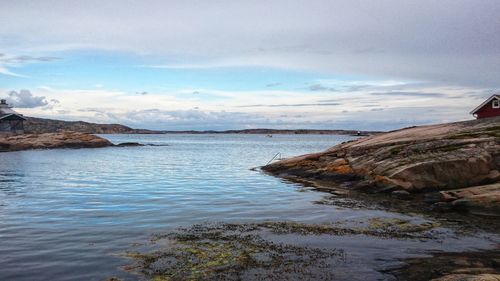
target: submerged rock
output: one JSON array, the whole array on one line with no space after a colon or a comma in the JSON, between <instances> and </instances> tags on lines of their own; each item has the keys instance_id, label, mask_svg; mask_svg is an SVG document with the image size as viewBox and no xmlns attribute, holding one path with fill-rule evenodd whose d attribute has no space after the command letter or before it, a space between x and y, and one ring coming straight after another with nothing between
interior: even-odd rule
<instances>
[{"instance_id":1,"label":"submerged rock","mask_svg":"<svg viewBox=\"0 0 500 281\"><path fill-rule=\"evenodd\" d=\"M145 145L140 143L134 142L123 142L125 143L120 143L115 146L122 147L132 147L143 146Z\"/></svg>"},{"instance_id":2,"label":"submerged rock","mask_svg":"<svg viewBox=\"0 0 500 281\"><path fill-rule=\"evenodd\" d=\"M391 193L392 196L401 199L406 200L411 198L411 194L408 192L404 190L396 190Z\"/></svg>"},{"instance_id":3,"label":"submerged rock","mask_svg":"<svg viewBox=\"0 0 500 281\"><path fill-rule=\"evenodd\" d=\"M427 192L448 191L496 183L500 182L500 117L469 121L409 128L372 136L341 144L323 152L305 155L276 162L261 168L266 171L279 176L286 175L309 179L335 182L358 181L351 186L364 191L390 193L399 198L407 198L407 194ZM499 185L493 185L487 195L464 196L453 200L455 209L497 209L499 205ZM441 194L437 201L450 201Z\"/></svg>"},{"instance_id":4,"label":"submerged rock","mask_svg":"<svg viewBox=\"0 0 500 281\"><path fill-rule=\"evenodd\" d=\"M447 202L437 202L431 205L431 210L441 212L445 212L453 210L453 206L451 203Z\"/></svg>"},{"instance_id":5,"label":"submerged rock","mask_svg":"<svg viewBox=\"0 0 500 281\"><path fill-rule=\"evenodd\" d=\"M201 224L179 229L173 232L156 234L151 238L152 245L141 252L127 252L126 256L134 260L134 264L127 266L143 276L145 280L290 280L362 280L359 278L349 279L342 270L346 263L346 252L341 247L320 247L307 245L308 239L321 239L347 235L361 235L383 239L418 239L422 241L434 240L437 233L435 229L438 225L429 221L418 222L395 218L378 217L363 221L356 221L351 225L346 221L334 223L311 224L289 221L269 221L257 223L231 224Z\"/></svg>"}]
</instances>

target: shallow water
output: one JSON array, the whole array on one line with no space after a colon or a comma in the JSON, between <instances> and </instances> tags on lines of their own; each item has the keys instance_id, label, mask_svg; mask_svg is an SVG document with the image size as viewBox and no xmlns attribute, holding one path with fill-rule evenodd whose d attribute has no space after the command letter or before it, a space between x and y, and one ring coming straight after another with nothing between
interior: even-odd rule
<instances>
[{"instance_id":1,"label":"shallow water","mask_svg":"<svg viewBox=\"0 0 500 281\"><path fill-rule=\"evenodd\" d=\"M169 231L181 226L205 222L247 222L269 220L292 220L304 222L317 222L361 219L381 216L402 217L406 215L371 210L342 208L312 203L321 199L323 193L303 189L298 185L249 169L266 164L278 151L285 157L323 150L341 142L353 139L348 136L322 135L276 135L271 138L261 135L104 135L115 143L132 141L169 146L119 147L95 149L30 151L0 153L0 280L103 280L111 276L119 276L128 280L138 278L120 269L128 262L121 254L129 249L133 243L145 241L152 233ZM394 247L384 259L390 260L416 250L462 250L493 247L494 242L481 236L458 238L451 234L443 243L427 243L415 241L404 241L365 243L358 237L344 239L340 237L335 240L354 256L360 255L361 244L372 256L389 247ZM356 265L360 271L367 271L368 276L384 278L370 270L377 265L365 264L366 269Z\"/></svg>"}]
</instances>

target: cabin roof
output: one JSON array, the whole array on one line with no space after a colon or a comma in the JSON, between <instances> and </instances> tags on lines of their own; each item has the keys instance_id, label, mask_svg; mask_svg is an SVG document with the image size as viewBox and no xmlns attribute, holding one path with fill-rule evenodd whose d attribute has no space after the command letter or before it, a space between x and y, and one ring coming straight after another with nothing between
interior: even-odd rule
<instances>
[{"instance_id":1,"label":"cabin roof","mask_svg":"<svg viewBox=\"0 0 500 281\"><path fill-rule=\"evenodd\" d=\"M25 118L18 114L1 114L0 116L0 120L11 120L15 119L26 120Z\"/></svg>"},{"instance_id":2,"label":"cabin roof","mask_svg":"<svg viewBox=\"0 0 500 281\"><path fill-rule=\"evenodd\" d=\"M22 114L20 114L13 110L11 106L10 107L5 99L0 99L0 121L7 120L26 120L26 118L24 118Z\"/></svg>"},{"instance_id":3,"label":"cabin roof","mask_svg":"<svg viewBox=\"0 0 500 281\"><path fill-rule=\"evenodd\" d=\"M474 114L479 110L490 102L494 99L496 99L500 100L500 94L494 94L486 100L473 110L469 113L472 114Z\"/></svg>"},{"instance_id":4,"label":"cabin roof","mask_svg":"<svg viewBox=\"0 0 500 281\"><path fill-rule=\"evenodd\" d=\"M0 102L0 119L3 119L8 117L9 116L15 115L24 120L26 120L23 116L22 118L22 114L20 114L14 110L13 110L11 106L8 105L4 99L3 98Z\"/></svg>"}]
</instances>

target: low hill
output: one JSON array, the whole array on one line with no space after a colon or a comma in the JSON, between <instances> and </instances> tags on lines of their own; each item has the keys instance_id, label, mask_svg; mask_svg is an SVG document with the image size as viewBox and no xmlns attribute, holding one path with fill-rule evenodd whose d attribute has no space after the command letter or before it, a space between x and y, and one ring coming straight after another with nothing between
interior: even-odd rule
<instances>
[{"instance_id":1,"label":"low hill","mask_svg":"<svg viewBox=\"0 0 500 281\"><path fill-rule=\"evenodd\" d=\"M60 132L65 131L70 131L95 134L146 134L161 133L163 132L140 129L135 129L119 124L99 124L80 121L67 121L30 117L26 117L26 120L24 124L26 133L35 134Z\"/></svg>"}]
</instances>

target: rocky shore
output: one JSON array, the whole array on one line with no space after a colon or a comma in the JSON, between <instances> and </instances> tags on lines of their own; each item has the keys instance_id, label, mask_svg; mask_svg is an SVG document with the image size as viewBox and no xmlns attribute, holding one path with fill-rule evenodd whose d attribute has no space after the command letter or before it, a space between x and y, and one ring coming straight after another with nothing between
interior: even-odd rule
<instances>
[{"instance_id":1,"label":"rocky shore","mask_svg":"<svg viewBox=\"0 0 500 281\"><path fill-rule=\"evenodd\" d=\"M412 258L405 261L406 265L404 267L393 270L391 273L395 275L398 280L427 281L427 280L440 281L496 281L500 280L500 274L498 274L500 266L500 249L496 249L482 252L457 253L455 252L447 253L436 253L429 257Z\"/></svg>"},{"instance_id":2,"label":"rocky shore","mask_svg":"<svg viewBox=\"0 0 500 281\"><path fill-rule=\"evenodd\" d=\"M90 134L74 132L62 132L58 133L33 134L9 135L0 136L0 152L17 151L23 150L40 149L71 148L94 148L114 146L111 142L103 138Z\"/></svg>"},{"instance_id":3,"label":"rocky shore","mask_svg":"<svg viewBox=\"0 0 500 281\"><path fill-rule=\"evenodd\" d=\"M500 117L436 125L413 127L367 137L338 145L323 152L305 155L284 160L262 167L263 170L281 177L298 180L319 181L349 189L354 189L370 193L389 193L396 198L408 200L415 198L423 199L433 210L465 210L477 214L499 216L500 209Z\"/></svg>"}]
</instances>

